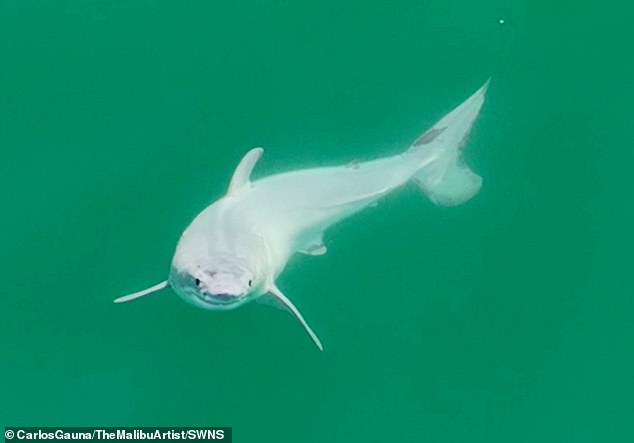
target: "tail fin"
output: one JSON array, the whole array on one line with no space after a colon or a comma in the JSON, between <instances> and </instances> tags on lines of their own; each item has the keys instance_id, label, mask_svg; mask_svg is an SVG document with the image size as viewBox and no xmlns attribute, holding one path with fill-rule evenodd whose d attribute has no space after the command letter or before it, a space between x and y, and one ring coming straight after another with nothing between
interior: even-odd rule
<instances>
[{"instance_id":1,"label":"tail fin","mask_svg":"<svg viewBox=\"0 0 634 443\"><path fill-rule=\"evenodd\" d=\"M412 178L434 204L446 206L458 205L465 202L474 196L480 189L482 182L482 178L470 170L463 162L461 158L461 148L477 116L484 101L486 91L489 85L490 79L485 82L483 86L464 102L444 117L415 141L406 153L426 158L425 166Z\"/></svg>"}]
</instances>

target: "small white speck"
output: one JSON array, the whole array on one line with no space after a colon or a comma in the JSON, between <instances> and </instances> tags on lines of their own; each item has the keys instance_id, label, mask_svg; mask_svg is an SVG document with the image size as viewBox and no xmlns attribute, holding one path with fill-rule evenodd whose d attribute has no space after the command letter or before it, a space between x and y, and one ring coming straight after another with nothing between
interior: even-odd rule
<instances>
[{"instance_id":1,"label":"small white speck","mask_svg":"<svg viewBox=\"0 0 634 443\"><path fill-rule=\"evenodd\" d=\"M499 24L502 25L505 23L505 20L501 18L500 20L499 18Z\"/></svg>"}]
</instances>

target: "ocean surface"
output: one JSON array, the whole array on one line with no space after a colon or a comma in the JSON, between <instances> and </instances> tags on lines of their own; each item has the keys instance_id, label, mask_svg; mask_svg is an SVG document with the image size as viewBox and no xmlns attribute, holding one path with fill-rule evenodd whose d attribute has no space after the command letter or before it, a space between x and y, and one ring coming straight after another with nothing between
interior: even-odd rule
<instances>
[{"instance_id":1,"label":"ocean surface","mask_svg":"<svg viewBox=\"0 0 634 443\"><path fill-rule=\"evenodd\" d=\"M634 335L632 129L634 103L631 10L602 2L554 1L152 1L1 1L0 12L0 426L78 426L233 426L235 442L634 442ZM266 148L254 178L298 168L341 164L396 154L492 76L486 102L465 147L466 162L485 179L479 195L459 208L433 206L414 186L407 186L326 233L326 256L293 258L277 284L294 301L325 345L320 353L295 319L283 312L253 303L231 312L217 313L192 308L168 290L129 304L113 305L112 299L165 280L177 238L196 214L224 193L239 158L254 145Z\"/></svg>"}]
</instances>

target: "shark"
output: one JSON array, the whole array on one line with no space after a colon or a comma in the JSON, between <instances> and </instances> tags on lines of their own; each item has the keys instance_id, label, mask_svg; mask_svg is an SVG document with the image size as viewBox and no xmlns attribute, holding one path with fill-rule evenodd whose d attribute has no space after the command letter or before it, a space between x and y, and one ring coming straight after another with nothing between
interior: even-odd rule
<instances>
[{"instance_id":1,"label":"shark","mask_svg":"<svg viewBox=\"0 0 634 443\"><path fill-rule=\"evenodd\" d=\"M421 135L404 151L396 155L339 166L299 169L251 180L251 173L263 154L263 149L257 146L246 153L233 173L226 194L199 213L181 235L172 260L168 279L146 289L115 299L115 303L127 302L169 287L185 301L199 308L214 311L232 310L254 300L286 310L296 317L319 349L323 350L322 343L296 306L276 285L276 280L294 254L325 255L324 233L335 224L352 216L408 183L413 182L433 203L443 206L455 206L470 200L481 189L482 179L465 164L462 153L468 135L482 107L489 84L490 78L473 94Z\"/></svg>"}]
</instances>

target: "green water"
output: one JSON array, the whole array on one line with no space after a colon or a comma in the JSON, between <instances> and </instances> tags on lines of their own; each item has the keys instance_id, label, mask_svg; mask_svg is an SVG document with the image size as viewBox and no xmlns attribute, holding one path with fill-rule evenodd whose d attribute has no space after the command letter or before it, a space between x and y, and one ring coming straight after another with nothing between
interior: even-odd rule
<instances>
[{"instance_id":1,"label":"green water","mask_svg":"<svg viewBox=\"0 0 634 443\"><path fill-rule=\"evenodd\" d=\"M236 442L633 442L634 386L632 249L632 101L631 12L602 2L552 1L318 1L2 1L0 5L0 293L0 425L232 425ZM466 150L468 163L486 180L479 195L461 208L438 208L409 186L332 230L327 237L328 255L293 259L278 284L295 301L325 344L319 353L296 321L285 313L254 304L226 314L190 308L169 291L126 305L113 305L112 299L165 279L177 237L197 213L223 193L237 161L251 146L265 146L266 152L255 173L259 177L293 168L332 164L396 153L492 75L493 83Z\"/></svg>"}]
</instances>

